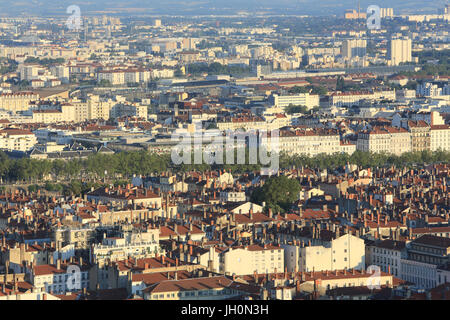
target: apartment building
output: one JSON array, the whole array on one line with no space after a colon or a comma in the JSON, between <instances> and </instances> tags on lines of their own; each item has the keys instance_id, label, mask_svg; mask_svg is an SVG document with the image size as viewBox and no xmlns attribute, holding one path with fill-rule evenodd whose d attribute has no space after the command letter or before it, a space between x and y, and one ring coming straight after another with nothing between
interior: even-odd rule
<instances>
[{"instance_id":1,"label":"apartment building","mask_svg":"<svg viewBox=\"0 0 450 320\"><path fill-rule=\"evenodd\" d=\"M288 272L294 272L299 271L303 272L318 271L330 271L348 269L365 269L365 245L363 240L350 234L346 234L329 241L325 241L320 245L312 245L302 246L299 244L284 244L285 264Z\"/></svg>"},{"instance_id":2,"label":"apartment building","mask_svg":"<svg viewBox=\"0 0 450 320\"><path fill-rule=\"evenodd\" d=\"M76 99L72 99L74 100L70 100L70 104L74 107L74 121L78 123L81 122L88 120L89 113L88 110L88 103L87 101L83 101Z\"/></svg>"},{"instance_id":3,"label":"apartment building","mask_svg":"<svg viewBox=\"0 0 450 320\"><path fill-rule=\"evenodd\" d=\"M419 151L430 150L431 143L430 134L430 126L424 121L408 121L407 123L408 129L411 134L411 151L416 152L414 151Z\"/></svg>"},{"instance_id":4,"label":"apartment building","mask_svg":"<svg viewBox=\"0 0 450 320\"><path fill-rule=\"evenodd\" d=\"M212 277L206 277L187 279L162 281L143 290L142 293L144 300L222 300L235 298L242 294L238 289L238 286L234 284L232 280L224 276L214 276Z\"/></svg>"},{"instance_id":5,"label":"apartment building","mask_svg":"<svg viewBox=\"0 0 450 320\"><path fill-rule=\"evenodd\" d=\"M97 81L100 82L103 80L109 81L112 85L118 85L125 84L125 72L122 70L102 70L104 71L99 71L97 74Z\"/></svg>"},{"instance_id":6,"label":"apartment building","mask_svg":"<svg viewBox=\"0 0 450 320\"><path fill-rule=\"evenodd\" d=\"M116 261L126 259L130 257L137 259L154 257L156 255L162 253L162 251L159 245L159 229L149 229L145 232L138 233L136 232L125 232L119 237L106 237L103 239L101 244L92 245L90 251L91 263L96 263L101 267L108 261Z\"/></svg>"},{"instance_id":7,"label":"apartment building","mask_svg":"<svg viewBox=\"0 0 450 320\"><path fill-rule=\"evenodd\" d=\"M393 275L396 277L401 277L401 263L402 259L406 259L407 255L406 247L404 242L393 240L388 239L370 244L366 246L366 266L374 265L379 266L382 271Z\"/></svg>"},{"instance_id":8,"label":"apartment building","mask_svg":"<svg viewBox=\"0 0 450 320\"><path fill-rule=\"evenodd\" d=\"M222 191L219 194L220 201L225 203L228 202L245 202L246 200L246 196L244 191L230 189L226 189Z\"/></svg>"},{"instance_id":9,"label":"apartment building","mask_svg":"<svg viewBox=\"0 0 450 320\"><path fill-rule=\"evenodd\" d=\"M367 41L363 39L348 39L350 40L345 40L343 41L341 53L344 58L350 59L354 57L364 57L366 54Z\"/></svg>"},{"instance_id":10,"label":"apartment building","mask_svg":"<svg viewBox=\"0 0 450 320\"><path fill-rule=\"evenodd\" d=\"M436 287L438 281L437 272L438 266L448 265L450 254L450 238L428 235L424 235L410 242L408 249L408 258L401 261L402 267L402 271L401 278L416 284L418 286L426 289Z\"/></svg>"},{"instance_id":11,"label":"apartment building","mask_svg":"<svg viewBox=\"0 0 450 320\"><path fill-rule=\"evenodd\" d=\"M417 95L425 97L436 97L440 96L444 93L443 92L442 88L439 88L438 85L427 82L426 83L420 84L417 87L416 91Z\"/></svg>"},{"instance_id":12,"label":"apartment building","mask_svg":"<svg viewBox=\"0 0 450 320\"><path fill-rule=\"evenodd\" d=\"M372 94L369 92L362 92L354 93L356 92L349 93L351 92L346 92L344 93L334 93L330 95L329 100L329 106L334 106L341 107L345 106L349 107L353 105L358 105L361 100L368 100L372 98Z\"/></svg>"},{"instance_id":13,"label":"apartment building","mask_svg":"<svg viewBox=\"0 0 450 320\"><path fill-rule=\"evenodd\" d=\"M397 66L401 63L413 62L412 55L412 40L407 38L403 38L401 39L390 39L388 47L388 55L391 65Z\"/></svg>"},{"instance_id":14,"label":"apartment building","mask_svg":"<svg viewBox=\"0 0 450 320\"><path fill-rule=\"evenodd\" d=\"M68 292L80 291L84 288L88 289L89 283L89 270L84 264L81 268L78 264L73 264L69 262L63 264L59 258L55 264L49 264L36 266L32 266L30 272L30 280L36 292L46 292L58 294L64 294Z\"/></svg>"},{"instance_id":15,"label":"apartment building","mask_svg":"<svg viewBox=\"0 0 450 320\"><path fill-rule=\"evenodd\" d=\"M20 111L28 110L30 102L39 100L39 94L31 92L19 92L15 93L4 93L0 94L0 109L2 109L15 112Z\"/></svg>"},{"instance_id":16,"label":"apartment building","mask_svg":"<svg viewBox=\"0 0 450 320\"><path fill-rule=\"evenodd\" d=\"M334 130L306 128L297 128L299 129L280 130L279 139L279 152L289 154L287 155L304 154L311 157L322 153L327 154L341 153L344 149L342 148L338 132ZM267 150L270 151L271 147L270 139L266 139L268 140Z\"/></svg>"},{"instance_id":17,"label":"apartment building","mask_svg":"<svg viewBox=\"0 0 450 320\"><path fill-rule=\"evenodd\" d=\"M260 117L246 116L240 116L236 117L227 117L217 121L217 128L221 131L230 130L234 131L240 129L242 129L246 131L251 130L267 130L267 124L265 120Z\"/></svg>"},{"instance_id":18,"label":"apartment building","mask_svg":"<svg viewBox=\"0 0 450 320\"><path fill-rule=\"evenodd\" d=\"M254 272L261 273L272 273L283 270L284 266L284 249L280 247L271 245L265 245L263 246L254 244L252 245L235 247L231 247L226 251L221 254L219 259L220 263L219 271L232 275L238 275L253 274Z\"/></svg>"},{"instance_id":19,"label":"apartment building","mask_svg":"<svg viewBox=\"0 0 450 320\"><path fill-rule=\"evenodd\" d=\"M38 123L43 123L48 124L62 122L72 122L76 120L78 116L76 114L76 109L73 105L68 103L64 103L52 109L47 108L43 109L33 109L23 113L31 115L31 122Z\"/></svg>"},{"instance_id":20,"label":"apartment building","mask_svg":"<svg viewBox=\"0 0 450 320\"><path fill-rule=\"evenodd\" d=\"M126 206L129 205L141 205L147 207L158 209L162 207L161 206L162 198L151 191L147 189L141 189L137 187L132 187L128 184L127 188L123 188L119 187L115 188L102 187L87 193L87 200L97 203L109 204Z\"/></svg>"},{"instance_id":21,"label":"apartment building","mask_svg":"<svg viewBox=\"0 0 450 320\"><path fill-rule=\"evenodd\" d=\"M61 65L57 65L55 66L51 66L50 69L51 74L60 80L62 81L60 82L66 84L70 82L70 68L67 66Z\"/></svg>"},{"instance_id":22,"label":"apartment building","mask_svg":"<svg viewBox=\"0 0 450 320\"><path fill-rule=\"evenodd\" d=\"M355 149L367 152L382 153L386 153L400 155L403 153L411 151L411 134L405 128L383 127L375 127L370 130L366 130L359 132L356 147Z\"/></svg>"},{"instance_id":23,"label":"apartment building","mask_svg":"<svg viewBox=\"0 0 450 320\"><path fill-rule=\"evenodd\" d=\"M73 245L75 250L85 250L89 249L91 244L95 241L96 233L95 228L87 226L82 227L74 226L72 227L68 226L58 228L54 232L54 238L56 245L56 249L60 249L64 247L69 245Z\"/></svg>"},{"instance_id":24,"label":"apartment building","mask_svg":"<svg viewBox=\"0 0 450 320\"><path fill-rule=\"evenodd\" d=\"M37 138L31 131L16 129L4 129L0 131L0 149L11 151L20 151L25 152L31 150L38 142Z\"/></svg>"},{"instance_id":25,"label":"apartment building","mask_svg":"<svg viewBox=\"0 0 450 320\"><path fill-rule=\"evenodd\" d=\"M432 125L430 128L430 150L433 151L441 150L446 151L450 151L450 126L445 124L443 125Z\"/></svg>"},{"instance_id":26,"label":"apartment building","mask_svg":"<svg viewBox=\"0 0 450 320\"><path fill-rule=\"evenodd\" d=\"M308 93L302 93L304 94L290 95L282 95L274 94L269 97L269 103L276 107L286 107L290 105L298 106L299 105L307 107L307 109L311 109L319 106L320 102L319 95L312 95Z\"/></svg>"},{"instance_id":27,"label":"apartment building","mask_svg":"<svg viewBox=\"0 0 450 320\"><path fill-rule=\"evenodd\" d=\"M26 272L25 266L30 264L39 265L48 264L53 253L53 249L44 245L32 244L28 244L22 243L18 246L8 248L4 254L5 261L8 261L8 267L13 270L14 273L18 274Z\"/></svg>"},{"instance_id":28,"label":"apartment building","mask_svg":"<svg viewBox=\"0 0 450 320\"><path fill-rule=\"evenodd\" d=\"M359 105L361 101L374 100L390 100L395 101L396 97L395 90L393 91L387 91L365 92L350 92L334 93L329 96L329 105L332 106L341 107L345 106L350 107L354 105Z\"/></svg>"},{"instance_id":29,"label":"apartment building","mask_svg":"<svg viewBox=\"0 0 450 320\"><path fill-rule=\"evenodd\" d=\"M146 120L147 118L147 113L148 107L135 103L117 103L111 108L109 117L115 119L115 118L126 117L135 117L142 118Z\"/></svg>"},{"instance_id":30,"label":"apartment building","mask_svg":"<svg viewBox=\"0 0 450 320\"><path fill-rule=\"evenodd\" d=\"M339 288L344 288L376 286L382 286L393 287L394 279L392 275L384 272L377 273L368 271L364 269L360 270L354 269L342 269L344 270L309 272L301 273L303 282L300 286L300 291L309 292L317 291L324 295L328 289L329 290Z\"/></svg>"}]
</instances>

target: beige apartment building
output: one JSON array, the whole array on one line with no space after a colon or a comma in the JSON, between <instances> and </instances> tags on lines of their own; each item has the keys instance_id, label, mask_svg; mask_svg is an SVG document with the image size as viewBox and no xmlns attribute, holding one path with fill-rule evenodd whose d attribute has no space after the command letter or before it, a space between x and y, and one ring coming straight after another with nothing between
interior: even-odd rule
<instances>
[{"instance_id":1,"label":"beige apartment building","mask_svg":"<svg viewBox=\"0 0 450 320\"><path fill-rule=\"evenodd\" d=\"M441 150L446 151L450 151L450 126L445 124L443 125L432 125L430 129L430 150L433 151Z\"/></svg>"},{"instance_id":2,"label":"beige apartment building","mask_svg":"<svg viewBox=\"0 0 450 320\"><path fill-rule=\"evenodd\" d=\"M394 39L390 40L388 47L388 56L392 65L399 65L400 63L413 62L412 55L412 40L407 38L401 39Z\"/></svg>"},{"instance_id":3,"label":"beige apartment building","mask_svg":"<svg viewBox=\"0 0 450 320\"><path fill-rule=\"evenodd\" d=\"M286 267L288 272L294 272L299 271L303 272L318 271L330 271L348 269L365 269L365 245L363 240L350 234L346 234L337 238L319 245L301 246L297 244L287 244L281 245L284 249Z\"/></svg>"},{"instance_id":4,"label":"beige apartment building","mask_svg":"<svg viewBox=\"0 0 450 320\"><path fill-rule=\"evenodd\" d=\"M17 274L24 273L24 263L27 265L33 264L36 265L41 265L46 264L50 261L49 258L53 253L53 251L46 249L42 248L37 245L30 245L25 243L21 243L20 245L14 248L9 248L5 253L5 261L9 261L9 268L13 270Z\"/></svg>"},{"instance_id":5,"label":"beige apartment building","mask_svg":"<svg viewBox=\"0 0 450 320\"><path fill-rule=\"evenodd\" d=\"M409 130L411 134L411 151L415 152L416 151L421 151L430 150L431 143L430 134L430 126L424 121L408 121L407 125Z\"/></svg>"},{"instance_id":6,"label":"beige apartment building","mask_svg":"<svg viewBox=\"0 0 450 320\"><path fill-rule=\"evenodd\" d=\"M299 105L307 107L308 110L313 108L319 106L320 102L319 95L312 95L308 93L301 93L303 94L291 95L280 95L274 94L269 97L269 103L277 107L286 107L290 105L299 106Z\"/></svg>"},{"instance_id":7,"label":"beige apartment building","mask_svg":"<svg viewBox=\"0 0 450 320\"><path fill-rule=\"evenodd\" d=\"M39 94L31 92L18 92L16 93L6 93L0 94L0 109L2 109L15 112L28 110L30 102L39 100Z\"/></svg>"},{"instance_id":8,"label":"beige apartment building","mask_svg":"<svg viewBox=\"0 0 450 320\"><path fill-rule=\"evenodd\" d=\"M358 136L356 149L361 151L379 153L385 153L399 155L411 151L411 134L403 128L385 127L381 128L377 127L371 130L367 130L359 133Z\"/></svg>"},{"instance_id":9,"label":"beige apartment building","mask_svg":"<svg viewBox=\"0 0 450 320\"><path fill-rule=\"evenodd\" d=\"M56 245L56 249L60 250L62 248L69 245L73 245L75 250L85 250L90 248L90 244L94 242L96 234L95 229L91 227L62 227L54 230L54 238Z\"/></svg>"},{"instance_id":10,"label":"beige apartment building","mask_svg":"<svg viewBox=\"0 0 450 320\"><path fill-rule=\"evenodd\" d=\"M220 260L220 271L232 275L243 275L257 273L275 273L284 269L284 249L280 247L269 245L262 246L258 245L248 245L250 246L232 247L221 255Z\"/></svg>"},{"instance_id":11,"label":"beige apartment building","mask_svg":"<svg viewBox=\"0 0 450 320\"><path fill-rule=\"evenodd\" d=\"M26 130L12 129L4 129L0 131L0 149L12 151L20 151L25 152L30 150L38 143L36 136L31 132Z\"/></svg>"},{"instance_id":12,"label":"beige apartment building","mask_svg":"<svg viewBox=\"0 0 450 320\"><path fill-rule=\"evenodd\" d=\"M67 122L71 122L75 120L75 108L70 104L60 106L60 110L56 109L33 110L31 111L32 115L32 122L37 123L50 123Z\"/></svg>"},{"instance_id":13,"label":"beige apartment building","mask_svg":"<svg viewBox=\"0 0 450 320\"><path fill-rule=\"evenodd\" d=\"M140 205L156 209L161 209L162 197L146 189L139 189L136 187L131 188L129 185L127 189L123 189L119 187L115 189L111 189L106 187L97 189L92 191L87 194L87 200L97 203L117 205L127 206L128 205Z\"/></svg>"},{"instance_id":14,"label":"beige apartment building","mask_svg":"<svg viewBox=\"0 0 450 320\"><path fill-rule=\"evenodd\" d=\"M121 70L105 70L97 73L97 78L98 82L105 80L109 81L112 85L120 85L125 83L125 73Z\"/></svg>"},{"instance_id":15,"label":"beige apartment building","mask_svg":"<svg viewBox=\"0 0 450 320\"><path fill-rule=\"evenodd\" d=\"M320 129L306 128L307 129L280 130L279 139L279 152L289 154L287 155L304 154L308 156L313 156L324 153L325 154L331 154L343 152L344 149L342 148L339 135L336 131L324 129ZM270 151L271 147L270 139L268 139L267 149Z\"/></svg>"},{"instance_id":16,"label":"beige apartment building","mask_svg":"<svg viewBox=\"0 0 450 320\"><path fill-rule=\"evenodd\" d=\"M350 107L354 105L359 105L359 103L365 100L390 100L395 101L396 97L395 89L391 91L387 91L365 92L352 92L334 93L329 96L329 105L332 106L342 107L345 106Z\"/></svg>"},{"instance_id":17,"label":"beige apartment building","mask_svg":"<svg viewBox=\"0 0 450 320\"><path fill-rule=\"evenodd\" d=\"M55 264L50 264L35 266L31 267L31 275L30 280L36 292L47 292L59 294L63 294L67 292L79 291L84 288L88 288L89 284L89 270L85 267L79 268L78 264L65 263L61 263L61 260L57 260ZM71 274L72 270L77 270L76 268L80 269L79 278L79 283L75 286L71 281Z\"/></svg>"},{"instance_id":18,"label":"beige apartment building","mask_svg":"<svg viewBox=\"0 0 450 320\"><path fill-rule=\"evenodd\" d=\"M121 237L116 237L104 238L101 244L92 245L90 250L91 260L92 263L97 263L101 268L106 261L116 261L126 259L130 257L137 259L152 257L158 254L163 254L163 253L159 245L159 229L149 229L145 232L139 233L130 232L126 233Z\"/></svg>"},{"instance_id":19,"label":"beige apartment building","mask_svg":"<svg viewBox=\"0 0 450 320\"><path fill-rule=\"evenodd\" d=\"M226 118L217 122L218 129L222 131L226 130L230 130L234 131L240 129L247 130L245 131L252 130L267 130L267 124L265 120L260 117L229 117L231 118Z\"/></svg>"},{"instance_id":20,"label":"beige apartment building","mask_svg":"<svg viewBox=\"0 0 450 320\"><path fill-rule=\"evenodd\" d=\"M144 300L218 300L231 299L240 295L240 291L238 290L238 286L234 285L232 280L222 276L215 276L213 277L206 277L187 279L162 281L155 285L142 290L142 293Z\"/></svg>"},{"instance_id":21,"label":"beige apartment building","mask_svg":"<svg viewBox=\"0 0 450 320\"><path fill-rule=\"evenodd\" d=\"M315 287L318 292L323 295L328 290L336 288L351 287L385 286L389 287L393 286L394 277L390 274L381 271L376 274L376 270L372 271L370 270L344 269L342 270L329 271L309 272L303 273L304 282L300 286L300 290L306 292L313 292Z\"/></svg>"}]
</instances>

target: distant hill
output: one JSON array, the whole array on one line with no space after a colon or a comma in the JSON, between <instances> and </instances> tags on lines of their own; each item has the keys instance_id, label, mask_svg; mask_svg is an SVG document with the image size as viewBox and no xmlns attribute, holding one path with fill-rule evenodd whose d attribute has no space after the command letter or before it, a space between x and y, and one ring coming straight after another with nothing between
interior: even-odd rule
<instances>
[{"instance_id":1,"label":"distant hill","mask_svg":"<svg viewBox=\"0 0 450 320\"><path fill-rule=\"evenodd\" d=\"M81 8L82 14L109 13L127 15L146 14L153 15L157 14L184 15L229 14L235 14L239 12L277 14L329 15L333 14L342 15L346 9L357 8L358 0L275 0L192 0L166 0L162 1L146 0L83 0L79 1L69 0L18 0L14 1L0 0L0 16L23 15L64 15L67 7L74 4ZM444 7L446 0L365 0L361 0L361 7L364 11L370 4L376 4L382 7L393 7L396 13L437 13L437 10Z\"/></svg>"}]
</instances>

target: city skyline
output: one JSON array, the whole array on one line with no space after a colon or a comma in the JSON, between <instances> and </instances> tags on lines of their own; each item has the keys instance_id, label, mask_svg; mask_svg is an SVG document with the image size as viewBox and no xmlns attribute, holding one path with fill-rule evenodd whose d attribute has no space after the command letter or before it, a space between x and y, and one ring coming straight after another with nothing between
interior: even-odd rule
<instances>
[{"instance_id":1,"label":"city skyline","mask_svg":"<svg viewBox=\"0 0 450 320\"><path fill-rule=\"evenodd\" d=\"M18 300L51 301L83 301L88 300L143 301L151 317L160 308L169 319L246 317L275 318L287 310L302 310L314 301L328 301L335 306L344 306L343 299L362 305L362 300L450 300L450 4L444 1L297 1L261 2L215 1L150 3L139 1L107 1L83 2L35 0L0 4L0 304Z\"/></svg>"}]
</instances>

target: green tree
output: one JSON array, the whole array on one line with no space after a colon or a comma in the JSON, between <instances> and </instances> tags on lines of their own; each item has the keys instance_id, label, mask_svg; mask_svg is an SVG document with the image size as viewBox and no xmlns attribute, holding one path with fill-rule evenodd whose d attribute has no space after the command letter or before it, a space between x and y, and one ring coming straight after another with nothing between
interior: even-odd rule
<instances>
[{"instance_id":1,"label":"green tree","mask_svg":"<svg viewBox=\"0 0 450 320\"><path fill-rule=\"evenodd\" d=\"M297 180L289 178L285 176L280 176L267 179L263 186L255 189L251 196L251 200L260 204L263 202L266 202L266 207L271 208L275 212L283 212L289 209L294 202L298 199L300 188L300 184Z\"/></svg>"}]
</instances>

